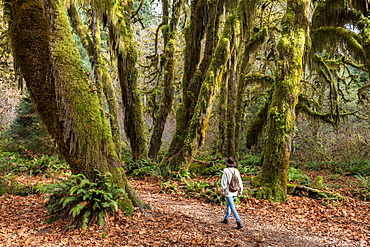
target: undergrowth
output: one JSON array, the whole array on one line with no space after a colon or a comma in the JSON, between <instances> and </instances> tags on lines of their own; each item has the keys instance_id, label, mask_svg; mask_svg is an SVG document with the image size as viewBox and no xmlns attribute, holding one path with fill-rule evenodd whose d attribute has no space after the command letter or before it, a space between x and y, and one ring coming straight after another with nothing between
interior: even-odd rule
<instances>
[{"instance_id":1,"label":"undergrowth","mask_svg":"<svg viewBox=\"0 0 370 247\"><path fill-rule=\"evenodd\" d=\"M121 188L119 188L111 183L111 175L110 173L103 175L97 171L95 181L91 181L81 174L69 176L71 177L66 180L59 179L58 182L46 186L43 192L49 194L47 203L48 215L51 216L48 220L49 223L63 217L72 217L74 220L71 228L80 227L85 230L89 224L98 223L101 227L107 223L107 216L116 214L118 210L118 201L127 193Z\"/></svg>"}]
</instances>

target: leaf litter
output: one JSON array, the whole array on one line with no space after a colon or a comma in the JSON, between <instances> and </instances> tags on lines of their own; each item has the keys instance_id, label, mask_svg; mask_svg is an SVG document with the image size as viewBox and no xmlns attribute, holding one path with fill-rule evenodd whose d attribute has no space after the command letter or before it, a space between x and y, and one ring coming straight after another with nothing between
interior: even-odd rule
<instances>
[{"instance_id":1,"label":"leaf litter","mask_svg":"<svg viewBox=\"0 0 370 247\"><path fill-rule=\"evenodd\" d=\"M220 223L224 216L225 206L206 203L199 199L191 198L185 198L181 193L163 194L157 180L150 178L137 180L130 179L132 186L143 199L154 207L147 215L137 210L133 217L127 218L121 212L119 219L109 219L108 225L104 227L93 226L84 231L76 229L65 231L66 222L61 219L51 224L45 223L46 217L45 200L42 195L17 196L11 195L3 195L0 199L0 246L132 246L304 246L370 246L369 203L349 198L345 200L325 204L320 200L304 197L288 196L288 203L273 203L263 200L250 199L237 205L237 209L245 227L237 231L233 218L230 219L230 226Z\"/></svg>"}]
</instances>

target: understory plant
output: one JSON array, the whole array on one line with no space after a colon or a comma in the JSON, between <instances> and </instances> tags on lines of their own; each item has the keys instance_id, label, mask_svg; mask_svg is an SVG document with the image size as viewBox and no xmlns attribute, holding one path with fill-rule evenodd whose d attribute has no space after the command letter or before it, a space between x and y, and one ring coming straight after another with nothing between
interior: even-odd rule
<instances>
[{"instance_id":1,"label":"understory plant","mask_svg":"<svg viewBox=\"0 0 370 247\"><path fill-rule=\"evenodd\" d=\"M157 164L154 162L149 161L145 159L141 159L135 162L130 162L126 163L126 170L127 174L137 177L141 177L150 176L158 177L160 174L160 170Z\"/></svg>"},{"instance_id":2,"label":"understory plant","mask_svg":"<svg viewBox=\"0 0 370 247\"><path fill-rule=\"evenodd\" d=\"M118 200L122 198L126 193L123 189L113 185L111 181L112 174L108 173L103 175L96 171L96 177L94 181L87 179L83 174L73 175L67 180L63 180L59 179L56 183L50 185L45 188L44 193L50 193L47 205L48 213L51 217L47 220L51 222L60 218L72 217L72 219L70 227L75 228L81 227L82 229L86 229L89 224L94 224L98 223L100 227L106 224L108 215L116 215L118 210Z\"/></svg>"},{"instance_id":3,"label":"understory plant","mask_svg":"<svg viewBox=\"0 0 370 247\"><path fill-rule=\"evenodd\" d=\"M32 157L32 158L29 157L16 152L0 152L0 170L1 174L8 174L6 175L15 174L22 174L26 173L29 175L35 175L44 174L50 177L56 174L67 173L69 168L67 164L64 159L61 159L59 155L44 155L44 154Z\"/></svg>"},{"instance_id":4,"label":"understory plant","mask_svg":"<svg viewBox=\"0 0 370 247\"><path fill-rule=\"evenodd\" d=\"M218 181L214 183L211 183L203 181L192 181L186 183L186 187L185 188L186 192L185 197L192 197L199 198L205 200L206 203L214 203L224 205L226 204L225 198L220 192L221 183Z\"/></svg>"},{"instance_id":5,"label":"understory plant","mask_svg":"<svg viewBox=\"0 0 370 247\"><path fill-rule=\"evenodd\" d=\"M308 176L301 170L297 169L293 167L289 167L288 174L288 179L289 181L293 181L299 183L303 185L307 185L310 184L310 180Z\"/></svg>"}]
</instances>

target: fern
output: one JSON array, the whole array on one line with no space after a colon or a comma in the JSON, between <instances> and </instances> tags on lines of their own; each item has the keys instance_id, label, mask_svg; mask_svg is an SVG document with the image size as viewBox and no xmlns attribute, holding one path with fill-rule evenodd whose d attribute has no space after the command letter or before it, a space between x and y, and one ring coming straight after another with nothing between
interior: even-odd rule
<instances>
[{"instance_id":1,"label":"fern","mask_svg":"<svg viewBox=\"0 0 370 247\"><path fill-rule=\"evenodd\" d=\"M85 206L80 203L81 204L78 204L70 210L70 212L73 218L74 218L78 215L80 215L82 210Z\"/></svg>"},{"instance_id":2,"label":"fern","mask_svg":"<svg viewBox=\"0 0 370 247\"><path fill-rule=\"evenodd\" d=\"M126 194L122 188L119 188L111 183L111 175L109 172L104 176L97 172L95 182L91 181L81 174L73 175L68 180L59 180L54 184L49 185L45 190L46 193L50 193L49 200L47 204L48 211L48 215L54 214L61 214L68 211L68 215L73 218L78 222L82 229L86 229L89 223L93 221L99 224L99 225L104 224L104 216L118 211L118 200L122 199Z\"/></svg>"},{"instance_id":3,"label":"fern","mask_svg":"<svg viewBox=\"0 0 370 247\"><path fill-rule=\"evenodd\" d=\"M98 214L98 222L99 226L103 226L104 224L104 211L100 211Z\"/></svg>"}]
</instances>

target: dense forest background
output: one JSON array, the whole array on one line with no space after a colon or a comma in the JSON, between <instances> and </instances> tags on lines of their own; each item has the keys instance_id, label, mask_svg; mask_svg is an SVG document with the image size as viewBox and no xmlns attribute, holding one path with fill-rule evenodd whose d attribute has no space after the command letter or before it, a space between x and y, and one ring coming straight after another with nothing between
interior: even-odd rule
<instances>
[{"instance_id":1,"label":"dense forest background","mask_svg":"<svg viewBox=\"0 0 370 247\"><path fill-rule=\"evenodd\" d=\"M170 182L176 178L181 181L199 176L212 176L208 180L214 183L214 176L219 176L223 168L223 158L232 156L237 159L245 182L250 184L249 196L272 201L287 201L287 195L304 191L309 196L338 198L336 190L344 189L341 193L366 201L370 199L369 112L370 25L369 1L329 0L271 1L267 0L159 1L23 1L3 2L0 11L0 151L4 174L1 184L18 172L38 174L50 169L71 178L64 184L54 185L65 188L64 197L69 193L67 184L99 180L102 187L112 189L106 194L113 195L108 208L115 212L118 208L131 216L137 206L145 213L151 207L137 195L126 176L153 176L158 178L164 191L176 191L178 184ZM58 204L51 197L52 213L59 213L65 210L78 218L83 227L92 211L81 202L86 200L87 195L82 198ZM214 202L220 202L216 184L204 194ZM349 178L348 186L343 186L343 178ZM205 189L198 184L198 190ZM33 188L26 193L37 191Z\"/></svg>"}]
</instances>

